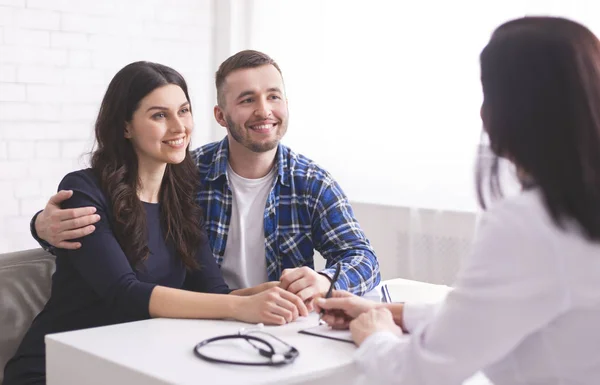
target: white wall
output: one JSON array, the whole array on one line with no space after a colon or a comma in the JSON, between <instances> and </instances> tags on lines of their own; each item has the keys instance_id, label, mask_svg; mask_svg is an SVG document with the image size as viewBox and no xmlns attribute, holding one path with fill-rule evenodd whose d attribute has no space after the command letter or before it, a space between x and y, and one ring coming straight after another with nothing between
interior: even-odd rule
<instances>
[{"instance_id":1,"label":"white wall","mask_svg":"<svg viewBox=\"0 0 600 385\"><path fill-rule=\"evenodd\" d=\"M0 252L35 247L28 233L29 217L44 205L66 172L86 165L80 155L91 149L92 124L101 98L111 77L124 65L135 60L153 60L171 66L183 73L190 85L196 120L194 144L199 145L223 136L226 132L215 124L211 115L214 97L213 75L219 63L232 53L245 48L261 49L277 59L283 70L290 102L291 123L285 143L322 164L339 180L353 202L446 210L474 210L473 163L481 125L478 116L480 99L478 55L494 27L505 20L527 14L555 14L574 18L600 34L600 3L596 0L509 0L471 1L311 0L0 0ZM390 248L397 238L388 238Z\"/></svg>"},{"instance_id":2,"label":"white wall","mask_svg":"<svg viewBox=\"0 0 600 385\"><path fill-rule=\"evenodd\" d=\"M193 142L199 145L208 141L212 124L212 78L215 70L212 56L213 0L0 0L0 252L36 247L29 234L29 220L36 211L43 208L48 198L54 193L61 179L67 172L86 166L86 157L81 156L92 149L93 125L102 96L112 76L125 65L136 60L154 61L173 67L182 73L188 82L195 114L196 127Z\"/></svg>"}]
</instances>

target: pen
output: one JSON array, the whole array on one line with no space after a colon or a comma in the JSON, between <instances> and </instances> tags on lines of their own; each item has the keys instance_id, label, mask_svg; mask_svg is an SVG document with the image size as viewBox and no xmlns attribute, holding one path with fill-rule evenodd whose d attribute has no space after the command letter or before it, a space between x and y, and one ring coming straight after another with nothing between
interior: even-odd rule
<instances>
[{"instance_id":1,"label":"pen","mask_svg":"<svg viewBox=\"0 0 600 385\"><path fill-rule=\"evenodd\" d=\"M336 264L336 269L332 279L331 278L330 286L325 296L326 299L331 297L335 282L336 282L340 274L341 268L341 263ZM325 312L323 308L320 313L319 322L320 323L321 318L324 314Z\"/></svg>"}]
</instances>

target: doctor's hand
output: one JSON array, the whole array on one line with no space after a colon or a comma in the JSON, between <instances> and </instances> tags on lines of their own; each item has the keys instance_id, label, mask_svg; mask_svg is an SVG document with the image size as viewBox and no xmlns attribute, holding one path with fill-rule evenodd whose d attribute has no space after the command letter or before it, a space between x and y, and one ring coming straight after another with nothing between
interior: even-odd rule
<instances>
[{"instance_id":1,"label":"doctor's hand","mask_svg":"<svg viewBox=\"0 0 600 385\"><path fill-rule=\"evenodd\" d=\"M317 295L325 292L329 289L330 283L328 278L308 267L299 267L301 268L284 269L280 278L280 287L285 290L297 295L306 303L309 310L312 310L312 299Z\"/></svg>"},{"instance_id":2,"label":"doctor's hand","mask_svg":"<svg viewBox=\"0 0 600 385\"><path fill-rule=\"evenodd\" d=\"M336 290L332 292L332 297L328 299L318 297L315 301L315 310L318 312L324 311L325 313L321 319L334 329L348 329L350 322L360 315L378 307L378 303L354 295L345 291Z\"/></svg>"},{"instance_id":3,"label":"doctor's hand","mask_svg":"<svg viewBox=\"0 0 600 385\"><path fill-rule=\"evenodd\" d=\"M388 331L400 336L403 334L402 329L395 324L392 314L387 308L376 308L362 314L352 321L350 323L350 330L354 341L357 346L360 346L368 337L377 332Z\"/></svg>"}]
</instances>

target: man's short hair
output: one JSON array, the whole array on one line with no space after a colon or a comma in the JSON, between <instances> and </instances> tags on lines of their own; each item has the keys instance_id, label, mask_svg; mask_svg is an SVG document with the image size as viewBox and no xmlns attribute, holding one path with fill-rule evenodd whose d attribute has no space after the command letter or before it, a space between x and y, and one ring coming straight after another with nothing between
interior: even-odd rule
<instances>
[{"instance_id":1,"label":"man's short hair","mask_svg":"<svg viewBox=\"0 0 600 385\"><path fill-rule=\"evenodd\" d=\"M219 67L216 73L215 79L217 94L217 101L219 106L225 106L225 101L223 93L223 87L226 77L231 73L239 69L254 68L264 65L273 65L282 75L282 73L277 63L269 56L261 52L253 50L245 50L239 52L225 60Z\"/></svg>"}]
</instances>

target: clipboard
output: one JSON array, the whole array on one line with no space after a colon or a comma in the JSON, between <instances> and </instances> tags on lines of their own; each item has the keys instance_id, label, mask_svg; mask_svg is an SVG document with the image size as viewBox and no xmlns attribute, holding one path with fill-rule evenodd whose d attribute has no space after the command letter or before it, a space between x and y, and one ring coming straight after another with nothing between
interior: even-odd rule
<instances>
[{"instance_id":1,"label":"clipboard","mask_svg":"<svg viewBox=\"0 0 600 385\"><path fill-rule=\"evenodd\" d=\"M381 294L382 302L387 303L403 303L407 302L428 303L436 303L443 300L451 289L452 288L444 285L424 284L411 282L403 283L399 283L383 284L381 287Z\"/></svg>"},{"instance_id":2,"label":"clipboard","mask_svg":"<svg viewBox=\"0 0 600 385\"><path fill-rule=\"evenodd\" d=\"M303 334L320 337L343 342L355 344L351 336L351 332L348 330L338 330L330 328L327 324L320 324L320 325L301 330L298 333Z\"/></svg>"},{"instance_id":3,"label":"clipboard","mask_svg":"<svg viewBox=\"0 0 600 385\"><path fill-rule=\"evenodd\" d=\"M390 295L388 286L385 284L384 283L381 287L381 299L383 303L392 303L393 301L391 295Z\"/></svg>"}]
</instances>

